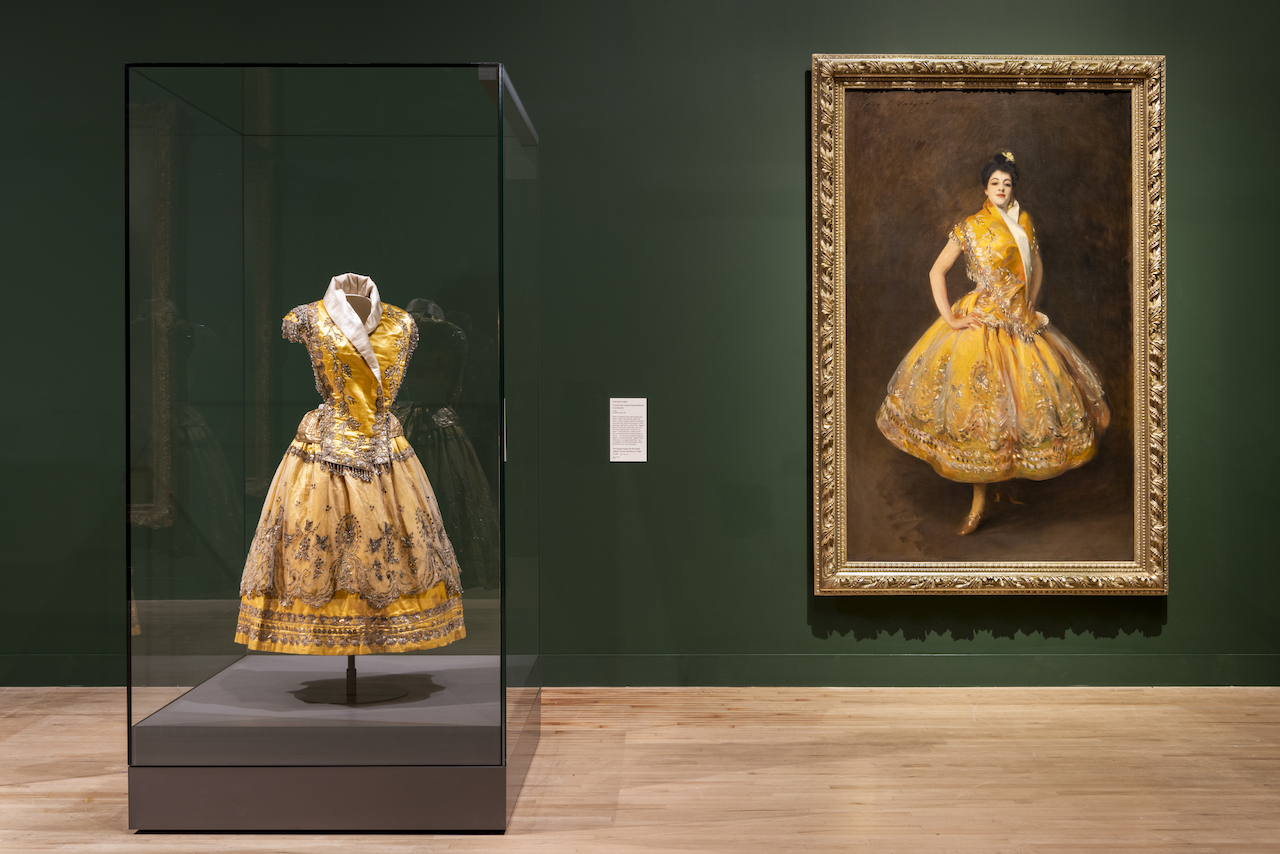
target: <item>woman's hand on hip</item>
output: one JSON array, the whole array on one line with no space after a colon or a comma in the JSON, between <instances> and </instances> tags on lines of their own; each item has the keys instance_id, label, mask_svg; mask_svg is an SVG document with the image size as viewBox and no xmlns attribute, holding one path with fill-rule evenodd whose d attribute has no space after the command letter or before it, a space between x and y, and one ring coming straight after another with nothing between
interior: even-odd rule
<instances>
[{"instance_id":1,"label":"woman's hand on hip","mask_svg":"<svg viewBox=\"0 0 1280 854\"><path fill-rule=\"evenodd\" d=\"M979 330L983 328L983 324L979 318L973 314L969 314L958 317L953 316L949 318L943 318L953 330L963 330L968 329Z\"/></svg>"}]
</instances>

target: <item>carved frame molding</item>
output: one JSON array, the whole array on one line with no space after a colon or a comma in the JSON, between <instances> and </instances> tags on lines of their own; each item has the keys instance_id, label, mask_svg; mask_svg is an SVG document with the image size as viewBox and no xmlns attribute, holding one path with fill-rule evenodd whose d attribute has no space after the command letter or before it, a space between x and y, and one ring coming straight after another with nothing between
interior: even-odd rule
<instances>
[{"instance_id":1,"label":"carved frame molding","mask_svg":"<svg viewBox=\"0 0 1280 854\"><path fill-rule=\"evenodd\" d=\"M912 56L815 54L812 58L811 190L812 220L812 424L814 591L817 595L895 594L1070 593L1165 595L1168 590L1165 215L1165 58L1160 56ZM846 559L846 466L844 417L845 265L844 121L841 113L842 93L850 89L971 89L1087 91L1127 89L1133 93L1132 130L1133 229L1135 560L1101 562L853 562Z\"/></svg>"}]
</instances>

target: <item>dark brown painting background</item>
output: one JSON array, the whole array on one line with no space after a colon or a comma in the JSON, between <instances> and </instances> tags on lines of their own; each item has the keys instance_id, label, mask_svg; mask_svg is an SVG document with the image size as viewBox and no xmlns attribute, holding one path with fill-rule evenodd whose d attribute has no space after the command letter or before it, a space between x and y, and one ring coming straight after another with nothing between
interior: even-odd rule
<instances>
[{"instance_id":1,"label":"dark brown painting background","mask_svg":"<svg viewBox=\"0 0 1280 854\"><path fill-rule=\"evenodd\" d=\"M1133 560L1133 398L1132 383L1130 95L1126 92L857 92L846 95L847 336L848 558L855 561ZM971 486L944 480L926 463L897 450L880 433L873 420L897 364L938 315L930 294L928 272L953 227L984 204L980 172L989 157L999 150L1013 150L1021 175L1015 196L1034 221L1045 266L1039 307L1097 368L1114 417L1096 458L1079 469L1042 483L1020 480L994 485L1002 500L989 493L989 516L975 535L962 538L955 534L972 498ZM947 277L951 302L972 288L961 257Z\"/></svg>"}]
</instances>

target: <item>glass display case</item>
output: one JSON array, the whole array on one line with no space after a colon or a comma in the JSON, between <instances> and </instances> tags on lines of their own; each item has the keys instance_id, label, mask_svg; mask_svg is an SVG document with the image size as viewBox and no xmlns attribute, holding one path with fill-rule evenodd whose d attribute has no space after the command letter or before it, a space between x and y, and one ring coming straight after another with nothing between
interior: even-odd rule
<instances>
[{"instance_id":1,"label":"glass display case","mask_svg":"<svg viewBox=\"0 0 1280 854\"><path fill-rule=\"evenodd\" d=\"M504 830L539 734L538 511L538 137L501 64L439 66L128 66L127 71L129 556L129 827L148 830Z\"/></svg>"}]
</instances>

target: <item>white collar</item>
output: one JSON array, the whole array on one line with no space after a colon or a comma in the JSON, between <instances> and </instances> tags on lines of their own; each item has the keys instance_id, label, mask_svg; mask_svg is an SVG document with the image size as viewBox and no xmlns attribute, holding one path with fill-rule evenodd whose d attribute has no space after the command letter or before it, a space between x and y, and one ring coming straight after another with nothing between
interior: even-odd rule
<instances>
[{"instance_id":1,"label":"white collar","mask_svg":"<svg viewBox=\"0 0 1280 854\"><path fill-rule=\"evenodd\" d=\"M371 278L353 273L345 273L332 279L323 300L323 304L330 317L360 354L381 385L381 375L379 366L368 337L378 326L382 318L383 308L376 285ZM367 319L362 322L359 316L347 301L347 294L367 297L371 303L371 309Z\"/></svg>"},{"instance_id":2,"label":"white collar","mask_svg":"<svg viewBox=\"0 0 1280 854\"><path fill-rule=\"evenodd\" d=\"M996 205L996 209L1009 229L1019 249L1020 255L1024 268L1024 278L1029 286L1032 264L1032 260L1027 232L1022 228L1018 221L1020 216L1020 207L1018 201L1014 200L1008 207L1008 211L1002 210Z\"/></svg>"}]
</instances>

